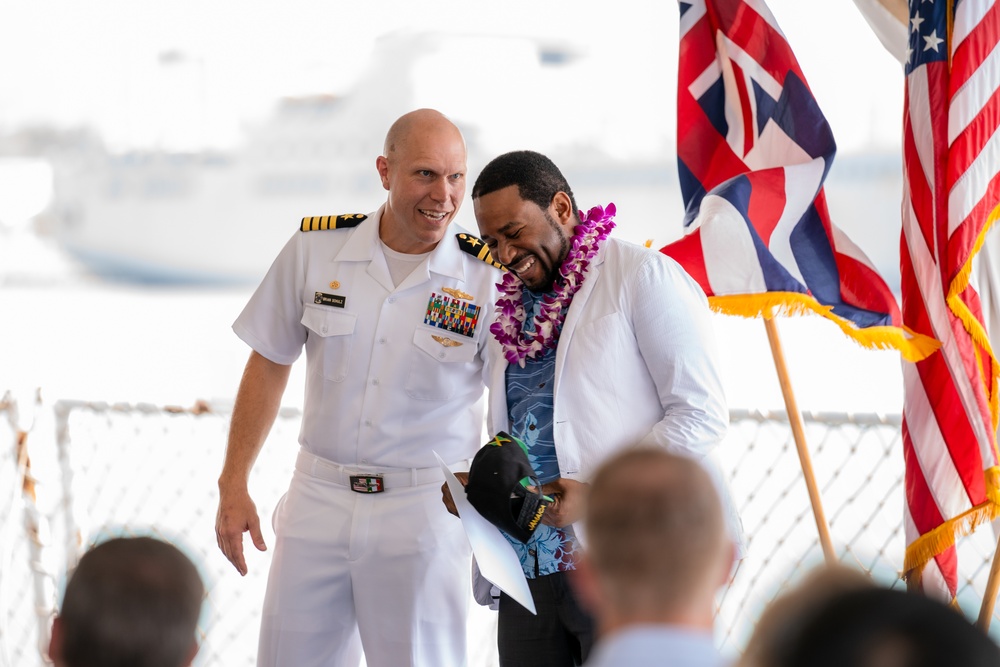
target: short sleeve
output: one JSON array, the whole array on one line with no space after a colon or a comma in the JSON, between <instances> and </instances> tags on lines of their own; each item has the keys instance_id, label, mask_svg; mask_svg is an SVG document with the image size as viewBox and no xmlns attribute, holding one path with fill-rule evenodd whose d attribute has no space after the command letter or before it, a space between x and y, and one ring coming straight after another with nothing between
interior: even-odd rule
<instances>
[{"instance_id":1,"label":"short sleeve","mask_svg":"<svg viewBox=\"0 0 1000 667\"><path fill-rule=\"evenodd\" d=\"M271 361L284 365L290 365L299 357L306 339L306 329L301 323L303 311L302 293L304 282L303 233L295 232L291 239L287 242L233 325L234 332L254 350Z\"/></svg>"}]
</instances>

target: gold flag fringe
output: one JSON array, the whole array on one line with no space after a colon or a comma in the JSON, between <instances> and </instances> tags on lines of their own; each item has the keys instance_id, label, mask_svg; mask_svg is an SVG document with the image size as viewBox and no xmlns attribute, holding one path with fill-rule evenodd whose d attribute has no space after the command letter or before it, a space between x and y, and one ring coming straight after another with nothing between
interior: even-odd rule
<instances>
[{"instance_id":1,"label":"gold flag fringe","mask_svg":"<svg viewBox=\"0 0 1000 667\"><path fill-rule=\"evenodd\" d=\"M986 351L990 358L991 378L983 377L981 365L977 365L990 406L994 434L998 425L998 374L1000 374L1000 367L991 345L988 334L980 321L975 318L960 295L969 285L973 260L982 248L986 236L1000 217L1000 205L996 205L988 216L985 224L977 237L971 252L949 287L946 300L950 309L960 320L976 345ZM1000 461L995 435L992 444L995 457Z\"/></svg>"},{"instance_id":2,"label":"gold flag fringe","mask_svg":"<svg viewBox=\"0 0 1000 667\"><path fill-rule=\"evenodd\" d=\"M968 536L980 525L991 521L1000 516L1000 468L994 467L983 471L987 489L987 500L960 515L949 520L930 531L922 535L907 546L905 555L903 577L911 586L919 584L923 569L928 562L937 555L954 546L958 538Z\"/></svg>"},{"instance_id":3,"label":"gold flag fringe","mask_svg":"<svg viewBox=\"0 0 1000 667\"><path fill-rule=\"evenodd\" d=\"M869 349L896 349L908 361L920 361L940 348L940 343L931 337L917 333L905 327L886 326L858 327L852 322L833 313L833 308L819 303L815 298L807 294L795 292L766 292L755 294L712 296L708 298L710 307L717 312L745 317L769 317L769 313L788 315L818 314L834 322L842 331L856 342Z\"/></svg>"}]
</instances>

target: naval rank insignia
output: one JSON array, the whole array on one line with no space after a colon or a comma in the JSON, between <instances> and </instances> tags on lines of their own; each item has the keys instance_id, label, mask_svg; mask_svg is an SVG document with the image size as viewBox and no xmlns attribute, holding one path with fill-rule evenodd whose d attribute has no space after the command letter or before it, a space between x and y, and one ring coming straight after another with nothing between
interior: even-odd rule
<instances>
[{"instance_id":1,"label":"naval rank insignia","mask_svg":"<svg viewBox=\"0 0 1000 667\"><path fill-rule=\"evenodd\" d=\"M488 248L482 240L469 234L461 233L455 235L461 250L492 266L503 270L507 269L493 258Z\"/></svg>"},{"instance_id":2,"label":"naval rank insignia","mask_svg":"<svg viewBox=\"0 0 1000 667\"><path fill-rule=\"evenodd\" d=\"M433 292L428 301L424 319L425 324L457 334L473 338L482 307L463 299L453 296L442 288L442 293Z\"/></svg>"},{"instance_id":3,"label":"naval rank insignia","mask_svg":"<svg viewBox=\"0 0 1000 667\"><path fill-rule=\"evenodd\" d=\"M333 216L314 216L301 218L300 230L304 232L351 228L356 226L365 220L369 216L362 214L344 214Z\"/></svg>"}]
</instances>

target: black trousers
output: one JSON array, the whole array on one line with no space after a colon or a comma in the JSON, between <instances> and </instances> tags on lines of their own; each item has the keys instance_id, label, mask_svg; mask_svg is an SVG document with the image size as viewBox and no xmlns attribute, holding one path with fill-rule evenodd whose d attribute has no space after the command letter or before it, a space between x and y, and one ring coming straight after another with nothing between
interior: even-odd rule
<instances>
[{"instance_id":1,"label":"black trousers","mask_svg":"<svg viewBox=\"0 0 1000 667\"><path fill-rule=\"evenodd\" d=\"M506 594L501 594L498 623L498 647L500 667L578 667L587 659L594 642L594 626L592 618L578 604L565 572L559 572L528 580L538 616L533 615Z\"/></svg>"}]
</instances>

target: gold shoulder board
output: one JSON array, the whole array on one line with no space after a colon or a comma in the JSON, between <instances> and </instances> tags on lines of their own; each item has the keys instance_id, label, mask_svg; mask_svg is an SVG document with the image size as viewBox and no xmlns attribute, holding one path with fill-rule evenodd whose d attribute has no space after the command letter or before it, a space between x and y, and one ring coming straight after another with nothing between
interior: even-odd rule
<instances>
[{"instance_id":1,"label":"gold shoulder board","mask_svg":"<svg viewBox=\"0 0 1000 667\"><path fill-rule=\"evenodd\" d=\"M333 216L322 216L304 217L301 222L301 230L302 232L352 228L364 221L368 216L364 214L344 214Z\"/></svg>"},{"instance_id":2,"label":"gold shoulder board","mask_svg":"<svg viewBox=\"0 0 1000 667\"><path fill-rule=\"evenodd\" d=\"M505 267L494 259L485 243L479 238L469 234L459 233L456 236L459 247L465 252L490 265L500 269L506 271Z\"/></svg>"}]
</instances>

